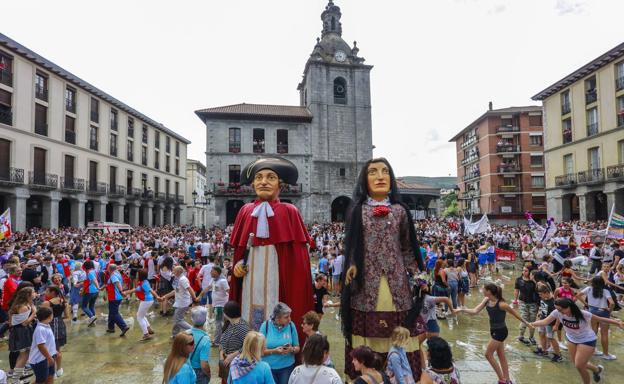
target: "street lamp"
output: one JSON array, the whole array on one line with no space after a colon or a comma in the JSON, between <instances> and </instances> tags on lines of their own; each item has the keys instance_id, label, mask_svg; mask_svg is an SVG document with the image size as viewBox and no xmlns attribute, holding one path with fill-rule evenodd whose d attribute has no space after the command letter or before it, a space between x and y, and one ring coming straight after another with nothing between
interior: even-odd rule
<instances>
[{"instance_id":1,"label":"street lamp","mask_svg":"<svg viewBox=\"0 0 624 384\"><path fill-rule=\"evenodd\" d=\"M192 192L193 202L193 206L207 206L211 205L211 201L213 196L212 191L204 190L203 194L203 198L198 199L198 194L195 190ZM204 222L202 225L202 239L206 239L206 224L205 226L206 218L206 208L204 211Z\"/></svg>"}]
</instances>

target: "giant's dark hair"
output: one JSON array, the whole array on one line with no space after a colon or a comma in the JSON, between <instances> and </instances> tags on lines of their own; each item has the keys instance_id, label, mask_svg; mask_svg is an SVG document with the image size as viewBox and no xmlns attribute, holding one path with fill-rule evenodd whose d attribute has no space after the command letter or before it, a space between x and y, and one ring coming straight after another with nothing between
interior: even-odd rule
<instances>
[{"instance_id":1,"label":"giant's dark hair","mask_svg":"<svg viewBox=\"0 0 624 384\"><path fill-rule=\"evenodd\" d=\"M420 270L424 270L424 263L420 251L420 246L417 240L414 224L408 207L402 203L397 184L395 175L391 166L385 158L375 158L366 162L361 169L358 178L354 191L352 201L347 214L345 245L344 249L345 263L341 277L342 289L340 312L342 320L342 331L346 339L347 345L351 345L352 323L351 299L353 294L360 291L363 285L364 271L364 253L362 207L369 197L368 182L368 167L374 163L384 163L388 168L390 176L390 190L388 197L390 204L400 204L405 210L408 223L409 236L413 254ZM347 286L346 281L346 273L350 266L355 266L357 270L356 278ZM411 329L413 324L405 324L406 328Z\"/></svg>"}]
</instances>

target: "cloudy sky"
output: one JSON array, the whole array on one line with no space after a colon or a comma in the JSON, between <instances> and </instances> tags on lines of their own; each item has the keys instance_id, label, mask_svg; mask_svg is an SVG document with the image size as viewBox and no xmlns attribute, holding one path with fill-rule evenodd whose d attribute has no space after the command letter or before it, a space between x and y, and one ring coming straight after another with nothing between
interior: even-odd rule
<instances>
[{"instance_id":1,"label":"cloudy sky","mask_svg":"<svg viewBox=\"0 0 624 384\"><path fill-rule=\"evenodd\" d=\"M343 37L349 43L357 39L360 54L372 66L373 130L375 155L388 157L400 175L456 176L455 150L449 139L486 110L489 100L497 108L532 104L531 96L624 40L621 27L624 4L623 0L335 0L342 9ZM237 103L298 104L297 86L308 57L322 28L320 17L327 0L204 0L166 1L162 0L48 1L3 1L0 31L191 140L188 157L205 161L205 132L201 122L193 113L195 109Z\"/></svg>"}]
</instances>

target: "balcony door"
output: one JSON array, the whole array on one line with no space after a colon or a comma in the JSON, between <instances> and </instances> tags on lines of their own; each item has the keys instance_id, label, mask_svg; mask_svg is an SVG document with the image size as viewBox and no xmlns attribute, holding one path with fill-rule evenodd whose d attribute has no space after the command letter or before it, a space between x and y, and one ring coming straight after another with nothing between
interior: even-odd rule
<instances>
[{"instance_id":1,"label":"balcony door","mask_svg":"<svg viewBox=\"0 0 624 384\"><path fill-rule=\"evenodd\" d=\"M600 158L599 149L600 148L597 147L589 149L589 157L588 155L589 161L589 169L591 170L595 170L600 168Z\"/></svg>"},{"instance_id":2,"label":"balcony door","mask_svg":"<svg viewBox=\"0 0 624 384\"><path fill-rule=\"evenodd\" d=\"M109 172L109 178L110 190L112 191L116 191L116 182L117 178L116 174L117 168L113 166L111 166Z\"/></svg>"},{"instance_id":3,"label":"balcony door","mask_svg":"<svg viewBox=\"0 0 624 384\"><path fill-rule=\"evenodd\" d=\"M10 146L11 142L4 139L0 139L0 180L8 180L10 171Z\"/></svg>"},{"instance_id":4,"label":"balcony door","mask_svg":"<svg viewBox=\"0 0 624 384\"><path fill-rule=\"evenodd\" d=\"M69 155L65 155L64 181L64 186L67 187L73 187L74 183L74 157Z\"/></svg>"},{"instance_id":5,"label":"balcony door","mask_svg":"<svg viewBox=\"0 0 624 384\"><path fill-rule=\"evenodd\" d=\"M97 162L91 161L89 163L89 188L92 192L93 191L97 190Z\"/></svg>"},{"instance_id":6,"label":"balcony door","mask_svg":"<svg viewBox=\"0 0 624 384\"><path fill-rule=\"evenodd\" d=\"M33 171L34 179L36 184L45 184L46 162L46 150L41 148L34 148L34 160Z\"/></svg>"}]
</instances>

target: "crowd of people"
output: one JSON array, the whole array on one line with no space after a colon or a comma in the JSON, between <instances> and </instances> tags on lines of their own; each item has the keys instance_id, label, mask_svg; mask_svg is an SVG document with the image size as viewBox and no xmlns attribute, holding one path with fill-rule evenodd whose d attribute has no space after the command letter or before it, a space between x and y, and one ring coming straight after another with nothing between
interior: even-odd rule
<instances>
[{"instance_id":1,"label":"crowd of people","mask_svg":"<svg viewBox=\"0 0 624 384\"><path fill-rule=\"evenodd\" d=\"M9 364L6 375L10 382L50 382L63 375L62 350L68 342L67 328L79 323L92 327L106 323L106 332L126 338L129 327L120 313L120 305L134 295L138 303L135 319L142 333L141 342L149 342L155 333L147 314L156 304L162 317L172 316L172 348L164 364L163 383L208 383L216 375L225 383L342 383L342 375L335 370L327 337L318 331L326 308L339 306L345 269L343 223L328 223L309 226L315 309L301 319L291 318L292 310L284 303L277 303L270 318L256 330L241 317L241 305L229 299L232 270L229 238L232 228L203 230L189 227L136 228L131 232L107 233L70 228L53 231L34 229L0 241L1 337L8 340ZM509 332L506 313L518 319L517 342L558 364L566 360L576 367L584 383L600 380L606 367L590 362L593 356L608 361L617 359L609 348L610 328L623 326L615 315L624 303L624 244L602 238L575 239L573 225L594 230L605 228L606 223L560 223L556 235L543 242L537 241L528 226L494 226L482 234L466 235L459 221L428 219L414 223L426 270L412 277L414 301L426 330L418 339L421 346L422 374L413 374L404 349L410 338L409 330L396 326L385 362L367 346L356 347L344 359L349 359L359 375L355 383L433 383L460 384L461 373L454 365L451 346L444 339L438 321L449 316L477 315L485 308L489 319L491 339L484 354L501 383L511 383L505 348ZM521 272L511 292L504 292L496 282L500 267L496 256L498 251L514 252ZM483 294L483 298L475 308L466 308L466 295ZM108 311L106 322L98 321L98 308L104 301ZM306 337L300 341L294 323L299 321ZM210 359L213 346L219 350L217 364ZM210 371L210 362L219 367L217 373ZM215 324L208 333L207 323ZM596 348L599 338L601 351Z\"/></svg>"}]
</instances>

